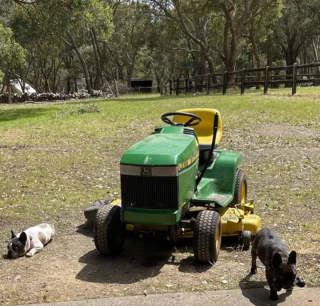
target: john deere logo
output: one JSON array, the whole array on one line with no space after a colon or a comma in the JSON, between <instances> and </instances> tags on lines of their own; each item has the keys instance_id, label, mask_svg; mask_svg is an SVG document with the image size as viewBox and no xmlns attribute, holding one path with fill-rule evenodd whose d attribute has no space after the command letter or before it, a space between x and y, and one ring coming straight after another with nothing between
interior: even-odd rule
<instances>
[{"instance_id":1,"label":"john deere logo","mask_svg":"<svg viewBox=\"0 0 320 306\"><path fill-rule=\"evenodd\" d=\"M151 176L152 174L151 167L141 167L141 176Z\"/></svg>"}]
</instances>

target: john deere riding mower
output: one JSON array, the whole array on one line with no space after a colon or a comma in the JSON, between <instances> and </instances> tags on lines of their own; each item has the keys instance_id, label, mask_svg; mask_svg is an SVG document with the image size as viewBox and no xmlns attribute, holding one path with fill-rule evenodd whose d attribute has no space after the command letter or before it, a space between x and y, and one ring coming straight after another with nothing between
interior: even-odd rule
<instances>
[{"instance_id":1,"label":"john deere riding mower","mask_svg":"<svg viewBox=\"0 0 320 306\"><path fill-rule=\"evenodd\" d=\"M124 152L120 162L121 190L121 200L110 199L98 207L94 206L85 210L85 215L89 220L94 218L94 240L97 250L104 254L118 255L121 251L125 240L125 230L135 231L139 235L162 236L169 240L176 241L181 238L192 238L195 258L202 262L215 262L218 258L222 236L237 236L245 248L249 247L251 239L261 227L260 217L254 214L254 208L253 203L247 203L247 182L245 174L239 167L243 155L239 152L218 149L218 145L222 137L222 120L219 112L214 109L200 109L189 109L163 114L161 120L168 125L155 128L152 134L138 142Z\"/></svg>"}]
</instances>

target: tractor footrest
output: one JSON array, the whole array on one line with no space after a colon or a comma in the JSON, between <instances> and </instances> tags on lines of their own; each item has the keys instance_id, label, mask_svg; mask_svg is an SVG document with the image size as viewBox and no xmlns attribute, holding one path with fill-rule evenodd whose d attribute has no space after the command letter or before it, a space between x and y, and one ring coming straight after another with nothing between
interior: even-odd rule
<instances>
[{"instance_id":1,"label":"tractor footrest","mask_svg":"<svg viewBox=\"0 0 320 306\"><path fill-rule=\"evenodd\" d=\"M97 200L92 204L93 205L89 207L85 209L84 208L84 212L85 218L89 221L94 221L96 217L97 212L99 209L101 207L113 201L115 199L113 198L106 198L108 199L103 199Z\"/></svg>"},{"instance_id":2,"label":"tractor footrest","mask_svg":"<svg viewBox=\"0 0 320 306\"><path fill-rule=\"evenodd\" d=\"M188 228L193 228L195 221L195 219L193 218L189 219L182 219L179 224L179 227Z\"/></svg>"}]
</instances>

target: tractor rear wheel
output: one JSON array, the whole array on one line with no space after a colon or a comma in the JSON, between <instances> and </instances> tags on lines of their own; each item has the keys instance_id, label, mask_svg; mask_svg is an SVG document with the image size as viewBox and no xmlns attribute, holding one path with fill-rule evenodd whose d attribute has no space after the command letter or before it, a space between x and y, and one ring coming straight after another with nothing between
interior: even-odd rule
<instances>
[{"instance_id":1,"label":"tractor rear wheel","mask_svg":"<svg viewBox=\"0 0 320 306\"><path fill-rule=\"evenodd\" d=\"M208 262L212 263L216 262L219 254L221 244L222 232L222 225L220 216L217 212L208 210L204 210L199 212L196 218L194 230L193 245L194 253L196 260L208 263Z\"/></svg>"},{"instance_id":2,"label":"tractor rear wheel","mask_svg":"<svg viewBox=\"0 0 320 306\"><path fill-rule=\"evenodd\" d=\"M95 219L94 226L94 242L97 249L100 253L108 255L117 255L121 252L125 239L125 224L121 221L120 216L120 212L121 208L116 205L110 205L108 204L101 207L98 211Z\"/></svg>"},{"instance_id":3,"label":"tractor rear wheel","mask_svg":"<svg viewBox=\"0 0 320 306\"><path fill-rule=\"evenodd\" d=\"M240 169L237 169L236 174L235 182L234 195L233 201L231 202L230 206L234 207L236 205L234 204L245 203L247 202L247 181L245 173Z\"/></svg>"}]
</instances>

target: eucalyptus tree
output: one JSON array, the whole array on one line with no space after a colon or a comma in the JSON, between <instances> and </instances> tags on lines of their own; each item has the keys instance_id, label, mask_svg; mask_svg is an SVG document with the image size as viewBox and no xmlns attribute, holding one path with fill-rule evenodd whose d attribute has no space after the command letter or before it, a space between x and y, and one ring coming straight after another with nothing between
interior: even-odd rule
<instances>
[{"instance_id":1,"label":"eucalyptus tree","mask_svg":"<svg viewBox=\"0 0 320 306\"><path fill-rule=\"evenodd\" d=\"M210 35L210 31L208 29L213 18L215 17L213 13L217 6L215 2L190 0L185 1L175 0L170 1L164 0L150 0L151 3L156 11L158 10L164 14L179 26L183 34L195 47L192 53L201 53L201 54L207 63L209 71L212 75L215 71L215 64L210 53L210 46L208 40L208 35Z\"/></svg>"},{"instance_id":2,"label":"eucalyptus tree","mask_svg":"<svg viewBox=\"0 0 320 306\"><path fill-rule=\"evenodd\" d=\"M13 15L10 23L12 28L19 43L27 50L26 55L26 64L19 71L19 77L22 81L21 84L23 89L25 81L27 81L33 85L38 92L56 92L63 71L63 59L59 56L65 46L61 39L56 36L48 35L47 28L41 26L26 14L26 10L20 7L17 7Z\"/></svg>"},{"instance_id":3,"label":"eucalyptus tree","mask_svg":"<svg viewBox=\"0 0 320 306\"><path fill-rule=\"evenodd\" d=\"M259 16L263 15L269 10L279 5L280 0L228 0L212 1L190 0L186 1L178 0L150 0L154 5L155 8L161 11L179 25L185 36L189 38L201 54L208 64L209 72L213 74L215 71L214 51L217 53L224 64L225 70L230 71L234 71L237 57L239 56L239 45L245 34L250 24ZM231 75L229 81L233 81Z\"/></svg>"},{"instance_id":4,"label":"eucalyptus tree","mask_svg":"<svg viewBox=\"0 0 320 306\"><path fill-rule=\"evenodd\" d=\"M89 71L85 59L81 53L80 48L83 44L87 44L90 39L90 34L94 28L95 34L100 36L102 40L107 40L112 32L111 13L110 7L97 0L89 0L85 1L77 0L63 0L59 1L43 0L26 1L12 0L25 9L26 13L33 21L49 37L57 37L60 39L74 51L81 65L83 72L88 92L92 93L92 86Z\"/></svg>"},{"instance_id":5,"label":"eucalyptus tree","mask_svg":"<svg viewBox=\"0 0 320 306\"><path fill-rule=\"evenodd\" d=\"M141 50L146 50L148 33L150 32L150 27L152 22L151 18L152 18L149 6L142 3L131 1L124 1L119 4L114 12L113 17L114 31L112 37L106 45L107 50L112 69L109 69L109 74L114 76L116 73L116 77L123 81L126 81L128 86L130 86L131 81L137 62L139 59Z\"/></svg>"},{"instance_id":6,"label":"eucalyptus tree","mask_svg":"<svg viewBox=\"0 0 320 306\"><path fill-rule=\"evenodd\" d=\"M249 42L251 43L252 51L256 64L256 68L261 68L262 64L262 53L261 44L267 41L273 33L275 23L277 22L281 15L282 4L281 1L270 2L266 1L261 1L261 5L265 5L265 9L263 10L253 18L251 19L245 32L245 37L247 37ZM270 50L267 50L267 54L265 56L265 60L264 64L266 65L268 60L268 51L270 52L272 46L268 46ZM257 81L261 81L261 72L257 72ZM257 88L260 88L260 85L257 85Z\"/></svg>"},{"instance_id":7,"label":"eucalyptus tree","mask_svg":"<svg viewBox=\"0 0 320 306\"><path fill-rule=\"evenodd\" d=\"M286 65L293 65L296 61L303 48L307 43L311 43L313 38L320 34L320 5L319 1L311 0L284 0L283 2L282 17L276 25L275 30L276 43L280 45Z\"/></svg>"},{"instance_id":8,"label":"eucalyptus tree","mask_svg":"<svg viewBox=\"0 0 320 306\"><path fill-rule=\"evenodd\" d=\"M146 48L140 51L139 53L143 60L144 66L145 67L150 69L157 83L158 90L160 90L161 86L168 82L169 79L184 76L197 74L198 71L194 54L190 45L182 34L180 29L178 26L165 16L153 15L152 21L149 26Z\"/></svg>"},{"instance_id":9,"label":"eucalyptus tree","mask_svg":"<svg viewBox=\"0 0 320 306\"><path fill-rule=\"evenodd\" d=\"M9 102L11 102L10 90L11 88L10 83L11 75L15 75L15 71L19 66L23 64L25 56L25 50L14 40L12 29L6 28L0 23L0 75L3 77L5 74L5 81L3 85L8 87L9 95Z\"/></svg>"}]
</instances>

